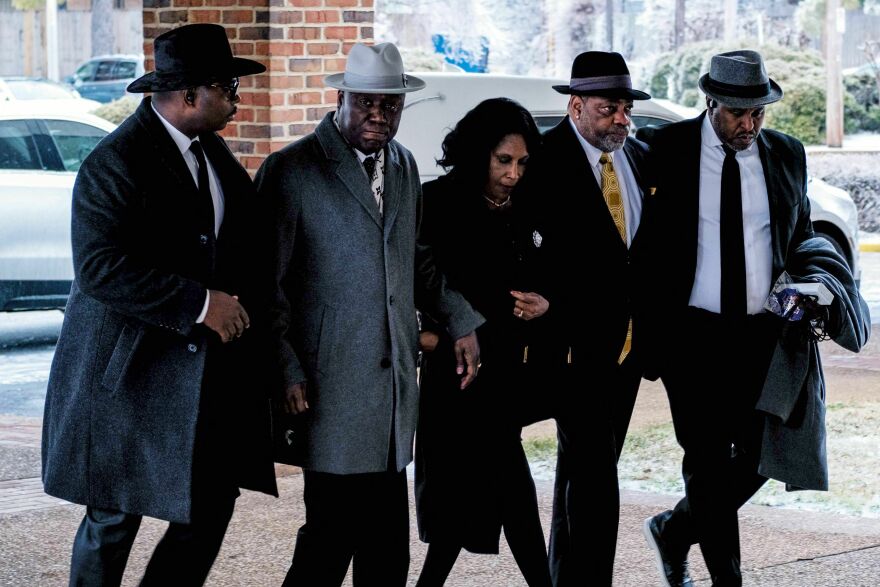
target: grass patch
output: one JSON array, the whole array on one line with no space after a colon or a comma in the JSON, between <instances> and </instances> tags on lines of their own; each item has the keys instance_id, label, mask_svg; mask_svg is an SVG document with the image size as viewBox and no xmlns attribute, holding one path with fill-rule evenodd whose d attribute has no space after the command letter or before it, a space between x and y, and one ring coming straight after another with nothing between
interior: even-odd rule
<instances>
[{"instance_id":1,"label":"grass patch","mask_svg":"<svg viewBox=\"0 0 880 587\"><path fill-rule=\"evenodd\" d=\"M880 402L854 405L835 403L828 406L826 424L828 436L827 445L831 491L826 492L808 491L786 492L784 484L771 480L752 498L751 503L876 518L880 518ZM619 466L620 488L658 493L683 494L683 487L680 471L682 452L675 439L672 424L668 423L629 432ZM556 455L556 438L527 439L523 444L535 475L540 478L552 478Z\"/></svg>"}]
</instances>

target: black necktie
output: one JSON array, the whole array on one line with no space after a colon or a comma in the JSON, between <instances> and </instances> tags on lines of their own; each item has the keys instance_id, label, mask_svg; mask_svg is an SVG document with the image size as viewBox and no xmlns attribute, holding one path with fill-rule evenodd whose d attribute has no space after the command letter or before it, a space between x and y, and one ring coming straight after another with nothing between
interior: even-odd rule
<instances>
[{"instance_id":1,"label":"black necktie","mask_svg":"<svg viewBox=\"0 0 880 587\"><path fill-rule=\"evenodd\" d=\"M735 317L747 315L746 279L740 169L735 156L737 152L722 144L725 154L721 177L721 222L720 226L721 256L721 311L723 315Z\"/></svg>"},{"instance_id":2,"label":"black necktie","mask_svg":"<svg viewBox=\"0 0 880 587\"><path fill-rule=\"evenodd\" d=\"M190 146L190 150L196 157L198 164L198 189L200 196L202 206L210 205L211 217L212 222L211 225L213 229L215 222L213 200L211 193L206 159L203 150L199 141L193 141Z\"/></svg>"},{"instance_id":3,"label":"black necktie","mask_svg":"<svg viewBox=\"0 0 880 587\"><path fill-rule=\"evenodd\" d=\"M364 159L363 164L367 174L369 181L372 183L374 176L376 165L376 160L373 156L369 156Z\"/></svg>"}]
</instances>

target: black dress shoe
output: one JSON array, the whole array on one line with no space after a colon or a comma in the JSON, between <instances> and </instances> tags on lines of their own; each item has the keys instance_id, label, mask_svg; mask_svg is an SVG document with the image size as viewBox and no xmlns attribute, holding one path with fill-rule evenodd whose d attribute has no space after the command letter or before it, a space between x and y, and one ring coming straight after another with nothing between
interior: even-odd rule
<instances>
[{"instance_id":1,"label":"black dress shoe","mask_svg":"<svg viewBox=\"0 0 880 587\"><path fill-rule=\"evenodd\" d=\"M675 548L664 542L661 533L661 524L672 515L670 510L653 517L646 519L643 526L644 534L649 546L654 552L658 569L661 574L663 587L695 587L688 573L687 548Z\"/></svg>"}]
</instances>

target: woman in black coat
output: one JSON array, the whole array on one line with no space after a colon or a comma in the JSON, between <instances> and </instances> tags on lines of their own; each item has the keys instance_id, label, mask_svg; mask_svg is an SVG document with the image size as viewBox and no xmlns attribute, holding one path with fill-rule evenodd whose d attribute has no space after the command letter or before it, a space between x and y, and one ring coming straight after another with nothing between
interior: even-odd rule
<instances>
[{"instance_id":1,"label":"woman in black coat","mask_svg":"<svg viewBox=\"0 0 880 587\"><path fill-rule=\"evenodd\" d=\"M424 208L420 240L432 247L438 267L446 276L450 286L458 290L487 320L478 330L482 363L479 376L468 389L462 390L456 373L452 339L423 315L420 417L416 440L416 499L420 538L430 545L417 587L442 586L462 548L475 553L498 554L501 528L529 586L550 586L545 543L538 512L535 488L520 440L521 427L530 417L521 412L528 404L525 375L529 330L550 305L538 292L541 280L535 262L540 243L514 216L514 201L511 194L541 139L530 113L511 99L487 99L468 113L444 139L441 166L450 170L445 176L424 184Z\"/></svg>"}]
</instances>

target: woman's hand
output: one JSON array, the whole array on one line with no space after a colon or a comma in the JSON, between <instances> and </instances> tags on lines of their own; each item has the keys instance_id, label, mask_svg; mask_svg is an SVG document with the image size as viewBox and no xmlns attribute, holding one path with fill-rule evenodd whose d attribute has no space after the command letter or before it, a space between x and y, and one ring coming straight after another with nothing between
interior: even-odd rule
<instances>
[{"instance_id":1,"label":"woman's hand","mask_svg":"<svg viewBox=\"0 0 880 587\"><path fill-rule=\"evenodd\" d=\"M528 292L510 291L511 295L516 299L513 311L514 316L527 321L542 316L549 308L549 302L539 294L532 292Z\"/></svg>"}]
</instances>

